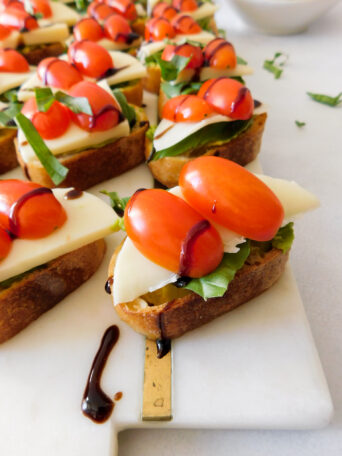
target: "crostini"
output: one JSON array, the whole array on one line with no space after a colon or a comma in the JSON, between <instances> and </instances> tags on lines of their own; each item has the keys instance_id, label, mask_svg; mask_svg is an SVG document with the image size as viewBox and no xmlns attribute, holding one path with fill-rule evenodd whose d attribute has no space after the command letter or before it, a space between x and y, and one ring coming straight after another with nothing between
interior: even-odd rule
<instances>
[{"instance_id":1,"label":"crostini","mask_svg":"<svg viewBox=\"0 0 342 456\"><path fill-rule=\"evenodd\" d=\"M320 205L315 197L295 183L265 176L256 176L237 164L218 157L201 157L189 163L183 168L180 178L180 186L169 191L158 189L137 191L130 199L126 205L123 219L127 237L113 254L108 271L107 291L111 293L115 309L121 318L137 331L152 339L175 338L231 310L258 295L274 284L283 272L294 236L292 220L295 216Z\"/></svg>"},{"instance_id":2,"label":"crostini","mask_svg":"<svg viewBox=\"0 0 342 456\"><path fill-rule=\"evenodd\" d=\"M70 189L48 189L37 184L15 180L1 180L0 185L0 252L1 256L0 267L0 344L15 335L91 277L98 268L103 258L106 246L103 238L112 232L112 227L115 217L111 208L93 195Z\"/></svg>"}]
</instances>

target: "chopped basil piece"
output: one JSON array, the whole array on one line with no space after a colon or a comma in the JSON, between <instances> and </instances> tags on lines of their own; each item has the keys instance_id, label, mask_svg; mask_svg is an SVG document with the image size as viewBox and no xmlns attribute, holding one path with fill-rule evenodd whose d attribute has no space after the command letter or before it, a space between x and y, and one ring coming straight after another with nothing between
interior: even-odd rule
<instances>
[{"instance_id":1,"label":"chopped basil piece","mask_svg":"<svg viewBox=\"0 0 342 456\"><path fill-rule=\"evenodd\" d=\"M136 122L136 114L134 108L127 103L127 100L125 96L120 90L116 89L113 92L114 95L121 108L123 114L126 119L128 120L130 127L134 126Z\"/></svg>"},{"instance_id":2,"label":"chopped basil piece","mask_svg":"<svg viewBox=\"0 0 342 456\"><path fill-rule=\"evenodd\" d=\"M305 122L300 122L302 121L295 120L295 124L300 128L304 127L306 124Z\"/></svg>"},{"instance_id":3,"label":"chopped basil piece","mask_svg":"<svg viewBox=\"0 0 342 456\"><path fill-rule=\"evenodd\" d=\"M10 125L10 124L18 113L21 111L23 104L18 102L11 102L7 108L2 111L0 111L0 122L4 127L11 126L11 127L14 125Z\"/></svg>"},{"instance_id":4,"label":"chopped basil piece","mask_svg":"<svg viewBox=\"0 0 342 456\"><path fill-rule=\"evenodd\" d=\"M119 197L117 192L109 192L103 189L100 193L107 195L110 199L111 206L119 217L122 217L126 206L130 198L131 197L127 197L121 198Z\"/></svg>"},{"instance_id":5,"label":"chopped basil piece","mask_svg":"<svg viewBox=\"0 0 342 456\"><path fill-rule=\"evenodd\" d=\"M119 230L125 231L124 219L123 217L119 217L114 223L112 227L112 231L115 232L121 231Z\"/></svg>"},{"instance_id":6,"label":"chopped basil piece","mask_svg":"<svg viewBox=\"0 0 342 456\"><path fill-rule=\"evenodd\" d=\"M198 21L197 22L200 26L202 30L210 32L212 32L212 17L205 17L201 19L196 20Z\"/></svg>"},{"instance_id":7,"label":"chopped basil piece","mask_svg":"<svg viewBox=\"0 0 342 456\"><path fill-rule=\"evenodd\" d=\"M178 55L174 55L170 61L164 61L161 57L157 57L157 61L160 67L162 79L169 81L177 79L178 74L186 67L190 60L190 57L185 57Z\"/></svg>"},{"instance_id":8,"label":"chopped basil piece","mask_svg":"<svg viewBox=\"0 0 342 456\"><path fill-rule=\"evenodd\" d=\"M224 39L226 39L226 30L221 28L219 28L218 31L218 36Z\"/></svg>"},{"instance_id":9,"label":"chopped basil piece","mask_svg":"<svg viewBox=\"0 0 342 456\"><path fill-rule=\"evenodd\" d=\"M330 96L322 94L307 92L308 95L315 101L329 106L334 107L338 105L342 102L342 92L341 92L335 97Z\"/></svg>"},{"instance_id":10,"label":"chopped basil piece","mask_svg":"<svg viewBox=\"0 0 342 456\"><path fill-rule=\"evenodd\" d=\"M276 52L272 60L265 60L263 66L263 68L270 72L274 74L275 79L279 79L282 74L283 70L282 68L279 68L284 66L288 58L289 57L285 54L281 52Z\"/></svg>"},{"instance_id":11,"label":"chopped basil piece","mask_svg":"<svg viewBox=\"0 0 342 456\"><path fill-rule=\"evenodd\" d=\"M246 65L249 63L241 57L239 56L237 56L237 63L242 65Z\"/></svg>"},{"instance_id":12,"label":"chopped basil piece","mask_svg":"<svg viewBox=\"0 0 342 456\"><path fill-rule=\"evenodd\" d=\"M37 157L56 186L58 185L64 180L68 173L68 169L61 164L57 159L51 152L44 142L36 129L30 120L23 115L24 114L19 113L15 118L16 122L22 130L27 140L31 146L37 156Z\"/></svg>"},{"instance_id":13,"label":"chopped basil piece","mask_svg":"<svg viewBox=\"0 0 342 456\"><path fill-rule=\"evenodd\" d=\"M78 11L85 11L89 3L87 0L75 0L76 7Z\"/></svg>"},{"instance_id":14,"label":"chopped basil piece","mask_svg":"<svg viewBox=\"0 0 342 456\"><path fill-rule=\"evenodd\" d=\"M85 97L74 97L67 94L61 91L59 91L54 94L50 88L46 87L36 88L34 89L38 110L42 112L47 112L55 101L57 101L65 105L72 111L77 114L82 113L89 115L93 115L91 107L87 98Z\"/></svg>"},{"instance_id":15,"label":"chopped basil piece","mask_svg":"<svg viewBox=\"0 0 342 456\"><path fill-rule=\"evenodd\" d=\"M54 102L55 100L53 93L51 89L47 87L43 87L41 88L35 88L34 90L37 106L39 111L42 112L47 112L50 108Z\"/></svg>"},{"instance_id":16,"label":"chopped basil piece","mask_svg":"<svg viewBox=\"0 0 342 456\"><path fill-rule=\"evenodd\" d=\"M169 82L163 82L161 85L163 91L168 98L172 98L177 96L180 95L189 94L193 94L198 92L202 84L201 82L182 82L174 84L173 84Z\"/></svg>"}]
</instances>

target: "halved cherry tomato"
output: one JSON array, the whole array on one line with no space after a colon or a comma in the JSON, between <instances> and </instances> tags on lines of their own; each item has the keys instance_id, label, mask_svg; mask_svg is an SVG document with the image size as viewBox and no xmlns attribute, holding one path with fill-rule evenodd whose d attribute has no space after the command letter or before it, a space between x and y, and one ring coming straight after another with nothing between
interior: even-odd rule
<instances>
[{"instance_id":1,"label":"halved cherry tomato","mask_svg":"<svg viewBox=\"0 0 342 456\"><path fill-rule=\"evenodd\" d=\"M28 63L24 57L20 53L13 49L0 49L0 72L12 72L23 73L29 71L29 67Z\"/></svg>"},{"instance_id":2,"label":"halved cherry tomato","mask_svg":"<svg viewBox=\"0 0 342 456\"><path fill-rule=\"evenodd\" d=\"M121 15L125 18L130 21L134 21L137 17L137 13L136 8L134 4L131 0L107 0L107 4L115 10L115 12Z\"/></svg>"},{"instance_id":3,"label":"halved cherry tomato","mask_svg":"<svg viewBox=\"0 0 342 456\"><path fill-rule=\"evenodd\" d=\"M241 83L235 80L224 77L207 80L201 87L198 93L198 96L206 100L216 111L233 119L238 120L245 120L251 118L254 108L254 102L250 91Z\"/></svg>"},{"instance_id":4,"label":"halved cherry tomato","mask_svg":"<svg viewBox=\"0 0 342 456\"><path fill-rule=\"evenodd\" d=\"M203 50L204 58L207 65L213 68L222 69L231 68L235 68L237 64L237 58L234 47L231 43L227 41L222 38L215 38L206 45Z\"/></svg>"},{"instance_id":5,"label":"halved cherry tomato","mask_svg":"<svg viewBox=\"0 0 342 456\"><path fill-rule=\"evenodd\" d=\"M152 11L152 17L156 18L159 17L163 17L169 20L170 20L178 14L178 11L172 6L166 2L158 2L154 7Z\"/></svg>"},{"instance_id":6,"label":"halved cherry tomato","mask_svg":"<svg viewBox=\"0 0 342 456\"><path fill-rule=\"evenodd\" d=\"M22 109L22 113L31 120L36 129L43 139L50 140L62 136L68 128L71 121L70 112L68 108L56 101L51 106L46 112L40 112L38 110L35 97L26 101Z\"/></svg>"},{"instance_id":7,"label":"halved cherry tomato","mask_svg":"<svg viewBox=\"0 0 342 456\"><path fill-rule=\"evenodd\" d=\"M204 60L203 58L202 51L200 47L194 46L186 43L177 46L175 45L167 45L163 51L162 55L162 59L167 61L171 61L175 54L184 57L189 57L191 58L186 67L186 68L193 69L200 68L202 65Z\"/></svg>"},{"instance_id":8,"label":"halved cherry tomato","mask_svg":"<svg viewBox=\"0 0 342 456\"><path fill-rule=\"evenodd\" d=\"M32 5L33 9L35 13L40 13L42 14L44 18L48 18L52 16L52 10L50 5L49 0L30 0L30 2Z\"/></svg>"},{"instance_id":9,"label":"halved cherry tomato","mask_svg":"<svg viewBox=\"0 0 342 456\"><path fill-rule=\"evenodd\" d=\"M39 64L37 68L37 73L38 77L43 83L45 85L66 90L75 84L83 80L82 76L76 68L69 63L63 60L59 59L55 57L49 57L42 60Z\"/></svg>"},{"instance_id":10,"label":"halved cherry tomato","mask_svg":"<svg viewBox=\"0 0 342 456\"><path fill-rule=\"evenodd\" d=\"M115 9L111 7L105 3L101 2L92 2L89 6L87 10L87 13L94 18L99 21L103 21L104 20L111 15L115 13Z\"/></svg>"},{"instance_id":11,"label":"halved cherry tomato","mask_svg":"<svg viewBox=\"0 0 342 456\"><path fill-rule=\"evenodd\" d=\"M7 257L12 246L12 240L7 232L2 228L0 228L0 261Z\"/></svg>"},{"instance_id":12,"label":"halved cherry tomato","mask_svg":"<svg viewBox=\"0 0 342 456\"><path fill-rule=\"evenodd\" d=\"M282 223L284 216L284 211L281 203L274 193L258 178L241 166L231 161L218 157L207 157L198 158L186 164L182 169L179 180L180 187L187 202L204 217L213 222L223 226L238 234L257 241L267 241L274 237Z\"/></svg>"},{"instance_id":13,"label":"halved cherry tomato","mask_svg":"<svg viewBox=\"0 0 342 456\"><path fill-rule=\"evenodd\" d=\"M0 40L4 40L5 39L11 34L11 30L7 27L3 26L5 25L0 24Z\"/></svg>"},{"instance_id":14,"label":"halved cherry tomato","mask_svg":"<svg viewBox=\"0 0 342 456\"><path fill-rule=\"evenodd\" d=\"M176 16L171 20L171 25L172 25L177 35L178 34L193 34L200 33L202 30L198 23L190 16L189 16L185 14L180 14Z\"/></svg>"},{"instance_id":15,"label":"halved cherry tomato","mask_svg":"<svg viewBox=\"0 0 342 456\"><path fill-rule=\"evenodd\" d=\"M100 24L93 18L84 18L75 24L73 31L74 36L77 41L81 40L86 39L93 41L98 41L104 38L104 32Z\"/></svg>"},{"instance_id":16,"label":"halved cherry tomato","mask_svg":"<svg viewBox=\"0 0 342 456\"><path fill-rule=\"evenodd\" d=\"M93 82L83 81L73 86L69 91L69 95L77 97L87 97L93 112L92 116L83 113L77 114L71 112L72 119L79 127L87 131L93 132L98 131L104 131L114 127L120 122L120 113L119 108L114 98L105 90Z\"/></svg>"},{"instance_id":17,"label":"halved cherry tomato","mask_svg":"<svg viewBox=\"0 0 342 456\"><path fill-rule=\"evenodd\" d=\"M201 277L213 271L221 262L223 255L223 246L222 241L216 229L183 200L167 191L158 189L137 191L129 201L125 210L124 221L127 234L139 251L150 260L167 269L184 276L195 277Z\"/></svg>"},{"instance_id":18,"label":"halved cherry tomato","mask_svg":"<svg viewBox=\"0 0 342 456\"><path fill-rule=\"evenodd\" d=\"M146 22L145 27L145 41L160 41L166 38L175 38L176 33L173 27L167 19L163 17L158 17L150 19Z\"/></svg>"},{"instance_id":19,"label":"halved cherry tomato","mask_svg":"<svg viewBox=\"0 0 342 456\"><path fill-rule=\"evenodd\" d=\"M48 191L45 193L37 193L37 189L45 189L41 185L31 182L26 182L14 179L0 181L0 226L19 238L32 239L42 238L49 235L54 231L65 223L67 216L63 207L55 197L52 192ZM33 190L35 192L31 197L30 194Z\"/></svg>"},{"instance_id":20,"label":"halved cherry tomato","mask_svg":"<svg viewBox=\"0 0 342 456\"><path fill-rule=\"evenodd\" d=\"M172 6L174 7L180 11L184 12L189 11L193 11L197 9L198 7L197 1L195 0L172 0Z\"/></svg>"},{"instance_id":21,"label":"halved cherry tomato","mask_svg":"<svg viewBox=\"0 0 342 456\"><path fill-rule=\"evenodd\" d=\"M200 121L204 119L214 112L213 108L204 100L196 95L181 95L174 98L168 100L163 107L162 114L162 118L170 120L174 122L196 122Z\"/></svg>"},{"instance_id":22,"label":"halved cherry tomato","mask_svg":"<svg viewBox=\"0 0 342 456\"><path fill-rule=\"evenodd\" d=\"M38 28L38 23L35 17L24 11L14 7L8 7L0 13L0 24L1 24L11 29L22 31L34 30L34 29Z\"/></svg>"},{"instance_id":23,"label":"halved cherry tomato","mask_svg":"<svg viewBox=\"0 0 342 456\"><path fill-rule=\"evenodd\" d=\"M107 18L104 25L104 32L106 37L116 42L120 43L129 43L133 41L131 38L133 37L132 30L127 20L123 17L117 14L113 14L113 15Z\"/></svg>"},{"instance_id":24,"label":"halved cherry tomato","mask_svg":"<svg viewBox=\"0 0 342 456\"><path fill-rule=\"evenodd\" d=\"M80 41L76 41L69 46L68 55L69 60L83 75L94 78L99 78L104 75L109 70L113 68L113 61L111 56L107 50L101 46L89 40L84 40Z\"/></svg>"},{"instance_id":25,"label":"halved cherry tomato","mask_svg":"<svg viewBox=\"0 0 342 456\"><path fill-rule=\"evenodd\" d=\"M27 11L25 9L24 3L22 1L16 0L11 0L7 2L6 6L10 6L11 8L15 8L23 11Z\"/></svg>"}]
</instances>

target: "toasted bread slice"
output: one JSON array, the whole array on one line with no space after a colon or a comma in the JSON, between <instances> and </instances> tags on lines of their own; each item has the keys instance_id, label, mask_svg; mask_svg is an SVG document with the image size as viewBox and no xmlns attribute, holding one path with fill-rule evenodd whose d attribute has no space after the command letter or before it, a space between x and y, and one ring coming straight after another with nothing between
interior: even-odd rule
<instances>
[{"instance_id":1,"label":"toasted bread slice","mask_svg":"<svg viewBox=\"0 0 342 456\"><path fill-rule=\"evenodd\" d=\"M85 190L99 183L122 174L140 164L145 160L145 134L148 127L148 122L144 121L127 136L98 148L93 148L81 151L66 157L61 158L60 162L69 169L67 177L58 187L74 187L80 190ZM32 181L47 187L52 188L56 187L44 168L38 160L26 164L23 160L17 147L17 154L18 160L27 177Z\"/></svg>"},{"instance_id":2,"label":"toasted bread slice","mask_svg":"<svg viewBox=\"0 0 342 456\"><path fill-rule=\"evenodd\" d=\"M143 79L143 85L144 89L152 93L159 94L160 90L161 78L161 72L160 67L156 64L148 64L150 65L146 65L147 76Z\"/></svg>"},{"instance_id":3,"label":"toasted bread slice","mask_svg":"<svg viewBox=\"0 0 342 456\"><path fill-rule=\"evenodd\" d=\"M15 146L14 141L16 137L17 133L17 128L0 128L0 174L7 172L17 167L19 164L17 159Z\"/></svg>"},{"instance_id":4,"label":"toasted bread slice","mask_svg":"<svg viewBox=\"0 0 342 456\"><path fill-rule=\"evenodd\" d=\"M125 95L127 102L136 106L140 106L142 105L143 95L143 85L142 80L139 80L138 82L132 85L127 85L129 86L120 88L120 91Z\"/></svg>"},{"instance_id":5,"label":"toasted bread slice","mask_svg":"<svg viewBox=\"0 0 342 456\"><path fill-rule=\"evenodd\" d=\"M21 280L15 281L10 287L0 291L0 343L4 342L18 333L45 312L54 306L92 276L96 271L101 263L105 253L106 245L105 240L101 239L50 261L44 266L26 274Z\"/></svg>"},{"instance_id":6,"label":"toasted bread slice","mask_svg":"<svg viewBox=\"0 0 342 456\"><path fill-rule=\"evenodd\" d=\"M138 17L131 25L133 31L143 37L144 37L145 31L145 27L146 19L142 17Z\"/></svg>"},{"instance_id":7,"label":"toasted bread slice","mask_svg":"<svg viewBox=\"0 0 342 456\"><path fill-rule=\"evenodd\" d=\"M225 158L244 166L255 159L259 152L265 124L267 117L266 112L255 116L251 126L237 137L226 143L218 145L212 145L208 144L197 151L196 156L201 155L213 155ZM155 179L167 187L173 187L178 185L179 174L183 166L189 161L196 157L181 156L167 157L158 160L150 161L148 164ZM148 159L150 152L150 148L146 147L146 159Z\"/></svg>"},{"instance_id":8,"label":"toasted bread slice","mask_svg":"<svg viewBox=\"0 0 342 456\"><path fill-rule=\"evenodd\" d=\"M127 323L136 331L143 334L151 339L176 338L191 330L211 321L215 318L234 309L244 303L257 296L269 288L279 279L283 272L288 258L288 252L285 254L280 250L274 248L256 261L247 262L236 274L223 297L219 298L211 298L206 301L196 294L188 290L180 290L181 297L155 305L148 304L144 298L139 298L132 302L119 304L114 307L121 319ZM113 272L117 255L120 249L119 245L112 257L109 267L109 277Z\"/></svg>"},{"instance_id":9,"label":"toasted bread slice","mask_svg":"<svg viewBox=\"0 0 342 456\"><path fill-rule=\"evenodd\" d=\"M39 46L31 46L33 47L28 46L23 48L21 52L24 56L30 65L38 65L41 60L48 57L57 57L64 53L66 49L65 45L59 41L55 43L51 43Z\"/></svg>"}]
</instances>

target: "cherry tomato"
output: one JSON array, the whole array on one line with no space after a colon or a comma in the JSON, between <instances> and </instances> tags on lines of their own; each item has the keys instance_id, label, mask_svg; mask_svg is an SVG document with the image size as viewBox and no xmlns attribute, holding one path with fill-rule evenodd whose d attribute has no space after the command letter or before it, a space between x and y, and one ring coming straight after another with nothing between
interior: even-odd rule
<instances>
[{"instance_id":1,"label":"cherry tomato","mask_svg":"<svg viewBox=\"0 0 342 456\"><path fill-rule=\"evenodd\" d=\"M10 6L11 8L15 8L20 10L25 11L25 8L24 3L18 0L9 0L11 1L7 2L6 6Z\"/></svg>"},{"instance_id":2,"label":"cherry tomato","mask_svg":"<svg viewBox=\"0 0 342 456\"><path fill-rule=\"evenodd\" d=\"M7 232L2 228L0 228L0 261L7 257L12 246L12 240Z\"/></svg>"},{"instance_id":3,"label":"cherry tomato","mask_svg":"<svg viewBox=\"0 0 342 456\"><path fill-rule=\"evenodd\" d=\"M46 112L40 112L38 110L35 98L32 98L26 101L22 109L22 113L31 120L36 129L43 139L50 140L62 136L68 128L71 121L70 112L68 108L56 101L51 106Z\"/></svg>"},{"instance_id":4,"label":"cherry tomato","mask_svg":"<svg viewBox=\"0 0 342 456\"><path fill-rule=\"evenodd\" d=\"M214 112L213 108L201 98L196 95L181 95L168 100L165 104L162 111L162 117L166 119L170 120L174 122L196 122L200 121L204 119Z\"/></svg>"},{"instance_id":5,"label":"cherry tomato","mask_svg":"<svg viewBox=\"0 0 342 456\"><path fill-rule=\"evenodd\" d=\"M272 239L280 227L284 217L284 210L276 195L261 181L251 173L239 165L223 158L206 156L198 158L186 164L182 169L179 180L180 187L187 202L204 217L235 232L252 240L265 241Z\"/></svg>"},{"instance_id":6,"label":"cherry tomato","mask_svg":"<svg viewBox=\"0 0 342 456\"><path fill-rule=\"evenodd\" d=\"M30 0L30 2L33 8L35 13L40 13L42 14L44 18L48 18L52 16L52 10L50 5L49 0Z\"/></svg>"},{"instance_id":7,"label":"cherry tomato","mask_svg":"<svg viewBox=\"0 0 342 456\"><path fill-rule=\"evenodd\" d=\"M98 41L104 38L104 32L100 24L93 18L84 18L75 24L73 31L74 36L75 40L79 41L85 39L93 41Z\"/></svg>"},{"instance_id":8,"label":"cherry tomato","mask_svg":"<svg viewBox=\"0 0 342 456\"><path fill-rule=\"evenodd\" d=\"M137 13L136 8L134 4L131 0L107 0L107 4L115 10L115 12L121 15L125 18L130 21L134 21L137 17Z\"/></svg>"},{"instance_id":9,"label":"cherry tomato","mask_svg":"<svg viewBox=\"0 0 342 456\"><path fill-rule=\"evenodd\" d=\"M5 39L11 34L11 30L3 25L1 23L0 25L0 40L4 40Z\"/></svg>"},{"instance_id":10,"label":"cherry tomato","mask_svg":"<svg viewBox=\"0 0 342 456\"><path fill-rule=\"evenodd\" d=\"M77 114L71 112L72 119L79 127L87 131L95 132L96 131L104 131L114 127L120 122L120 113L119 108L114 98L105 90L93 82L83 81L73 86L69 91L69 95L77 97L87 97L93 112L92 116L83 113Z\"/></svg>"},{"instance_id":11,"label":"cherry tomato","mask_svg":"<svg viewBox=\"0 0 342 456\"><path fill-rule=\"evenodd\" d=\"M68 56L69 60L77 69L81 73L86 76L94 78L99 78L104 75L109 70L113 68L113 61L111 56L107 50L101 46L89 40L83 40L81 41L77 41L71 44L68 51Z\"/></svg>"},{"instance_id":12,"label":"cherry tomato","mask_svg":"<svg viewBox=\"0 0 342 456\"><path fill-rule=\"evenodd\" d=\"M28 63L25 58L18 52L13 49L0 49L0 72L12 72L23 73L29 71L29 67Z\"/></svg>"},{"instance_id":13,"label":"cherry tomato","mask_svg":"<svg viewBox=\"0 0 342 456\"><path fill-rule=\"evenodd\" d=\"M177 35L178 34L193 34L200 33L202 30L198 23L190 16L189 16L185 14L180 14L176 16L171 20L171 25L172 25Z\"/></svg>"},{"instance_id":14,"label":"cherry tomato","mask_svg":"<svg viewBox=\"0 0 342 456\"><path fill-rule=\"evenodd\" d=\"M101 2L92 2L89 6L87 10L87 13L94 18L99 21L103 21L104 20L111 15L115 13L115 11L113 8L106 4Z\"/></svg>"},{"instance_id":15,"label":"cherry tomato","mask_svg":"<svg viewBox=\"0 0 342 456\"><path fill-rule=\"evenodd\" d=\"M152 17L156 18L159 17L163 17L169 20L170 20L178 14L178 11L174 7L169 4L165 2L158 2L154 7L152 11Z\"/></svg>"},{"instance_id":16,"label":"cherry tomato","mask_svg":"<svg viewBox=\"0 0 342 456\"><path fill-rule=\"evenodd\" d=\"M167 61L171 61L175 54L184 57L189 57L191 58L189 62L185 68L193 69L200 68L202 65L204 60L203 58L202 51L200 47L194 46L186 43L177 46L175 45L167 45L163 51L162 55L162 59Z\"/></svg>"},{"instance_id":17,"label":"cherry tomato","mask_svg":"<svg viewBox=\"0 0 342 456\"><path fill-rule=\"evenodd\" d=\"M235 68L237 64L237 57L233 45L227 41L222 38L216 38L208 43L203 50L204 58L207 65L213 68L222 69L231 68Z\"/></svg>"},{"instance_id":18,"label":"cherry tomato","mask_svg":"<svg viewBox=\"0 0 342 456\"><path fill-rule=\"evenodd\" d=\"M224 77L220 78L207 80L201 87L198 93L198 95L207 101L216 111L233 119L238 120L245 120L251 118L254 108L254 102L250 91L241 83L235 80Z\"/></svg>"},{"instance_id":19,"label":"cherry tomato","mask_svg":"<svg viewBox=\"0 0 342 456\"><path fill-rule=\"evenodd\" d=\"M32 16L27 12L14 7L8 7L0 13L0 24L1 24L11 29L22 31L34 30L34 29L38 28L38 23L35 17Z\"/></svg>"},{"instance_id":20,"label":"cherry tomato","mask_svg":"<svg viewBox=\"0 0 342 456\"><path fill-rule=\"evenodd\" d=\"M156 17L158 18L153 18L147 21L145 25L145 41L160 41L166 38L174 38L176 34L175 30L167 19L163 17Z\"/></svg>"},{"instance_id":21,"label":"cherry tomato","mask_svg":"<svg viewBox=\"0 0 342 456\"><path fill-rule=\"evenodd\" d=\"M49 57L42 60L39 64L37 70L38 77L45 85L66 90L83 79L82 76L76 68L69 63L63 60L59 59L55 57Z\"/></svg>"},{"instance_id":22,"label":"cherry tomato","mask_svg":"<svg viewBox=\"0 0 342 456\"><path fill-rule=\"evenodd\" d=\"M196 0L172 0L172 6L178 10L184 12L189 11L193 11L197 9L198 7Z\"/></svg>"},{"instance_id":23,"label":"cherry tomato","mask_svg":"<svg viewBox=\"0 0 342 456\"><path fill-rule=\"evenodd\" d=\"M67 216L63 207L51 192L36 194L31 197L24 196L37 189L43 189L44 187L38 184L31 182L26 182L15 179L0 180L0 226L20 238L29 239L35 239L47 236L65 223ZM13 206L16 202L16 207Z\"/></svg>"},{"instance_id":24,"label":"cherry tomato","mask_svg":"<svg viewBox=\"0 0 342 456\"><path fill-rule=\"evenodd\" d=\"M217 231L208 221L204 219L190 206L182 199L164 190L156 189L137 191L130 199L125 210L124 221L127 234L141 253L155 263L167 269L184 276L195 277L201 277L213 271L221 262L223 255L223 246L222 241Z\"/></svg>"},{"instance_id":25,"label":"cherry tomato","mask_svg":"<svg viewBox=\"0 0 342 456\"><path fill-rule=\"evenodd\" d=\"M114 14L106 19L104 26L104 32L106 37L116 42L121 43L119 42L126 43L130 42L130 35L132 34L132 30L129 24L125 18L117 14Z\"/></svg>"}]
</instances>

